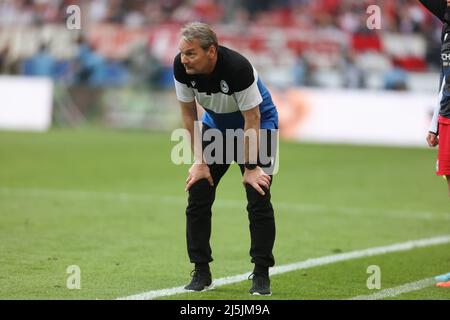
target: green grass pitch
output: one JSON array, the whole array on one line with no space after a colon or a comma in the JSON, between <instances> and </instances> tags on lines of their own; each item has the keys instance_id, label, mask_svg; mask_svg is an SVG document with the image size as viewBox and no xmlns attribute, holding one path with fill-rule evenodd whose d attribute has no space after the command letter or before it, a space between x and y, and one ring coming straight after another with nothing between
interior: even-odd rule
<instances>
[{"instance_id":1,"label":"green grass pitch","mask_svg":"<svg viewBox=\"0 0 450 320\"><path fill-rule=\"evenodd\" d=\"M176 166L170 160L171 149L175 144L166 133L122 132L93 129L76 130L54 129L47 133L22 133L0 132L0 299L112 299L158 289L177 287L187 283L192 266L188 260L185 241L185 214L186 196L184 186L188 165ZM450 209L445 182L434 175L436 151L417 148L391 148L333 145L300 144L283 142L280 147L280 171L274 178L272 194L276 217L277 234L274 252L277 266L337 253L450 234ZM176 295L159 299L344 299L375 292L366 288L367 266L378 265L381 269L381 287L385 289L450 272L450 243L407 251L345 261L272 276L273 295L269 298L253 297L248 294L250 280L220 287L208 292ZM214 262L210 265L215 279L251 271L248 223L243 189L239 170L235 164L220 183L213 212L212 243ZM400 295L394 299L450 299L450 288L430 287ZM72 264L81 268L81 290L69 290L66 286L68 275L66 270Z\"/></svg>"}]
</instances>

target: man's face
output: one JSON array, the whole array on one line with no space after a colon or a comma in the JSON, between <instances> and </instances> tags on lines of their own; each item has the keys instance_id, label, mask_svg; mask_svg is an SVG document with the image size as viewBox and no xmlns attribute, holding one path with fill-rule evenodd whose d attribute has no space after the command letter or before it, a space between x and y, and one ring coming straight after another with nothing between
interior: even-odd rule
<instances>
[{"instance_id":1,"label":"man's face","mask_svg":"<svg viewBox=\"0 0 450 320\"><path fill-rule=\"evenodd\" d=\"M181 61L185 68L186 69L186 73L191 75L198 74L206 74L211 72L213 68L214 58L216 51L215 47L212 46L205 50L201 47L198 38L191 41L187 41L181 38L179 45L179 49L181 53Z\"/></svg>"}]
</instances>

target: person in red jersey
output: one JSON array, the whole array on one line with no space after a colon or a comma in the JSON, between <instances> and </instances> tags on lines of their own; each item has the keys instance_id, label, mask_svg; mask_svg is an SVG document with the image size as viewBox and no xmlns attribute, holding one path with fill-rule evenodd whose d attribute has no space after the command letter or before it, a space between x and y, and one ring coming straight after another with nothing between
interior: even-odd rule
<instances>
[{"instance_id":1,"label":"person in red jersey","mask_svg":"<svg viewBox=\"0 0 450 320\"><path fill-rule=\"evenodd\" d=\"M447 180L449 197L450 197L450 0L419 0L428 10L443 22L443 26L441 39L442 43L441 50L441 71L440 86L439 101L436 106L429 130L426 139L430 147L438 146L437 174L441 176L445 176Z\"/></svg>"}]
</instances>

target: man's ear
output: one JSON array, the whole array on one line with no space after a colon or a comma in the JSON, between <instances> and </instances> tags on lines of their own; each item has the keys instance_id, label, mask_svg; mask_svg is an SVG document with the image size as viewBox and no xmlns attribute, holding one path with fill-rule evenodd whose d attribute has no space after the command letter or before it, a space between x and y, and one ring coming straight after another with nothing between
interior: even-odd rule
<instances>
[{"instance_id":1,"label":"man's ear","mask_svg":"<svg viewBox=\"0 0 450 320\"><path fill-rule=\"evenodd\" d=\"M213 45L211 45L208 49L208 54L211 58L212 57L216 54L217 50L217 47Z\"/></svg>"}]
</instances>

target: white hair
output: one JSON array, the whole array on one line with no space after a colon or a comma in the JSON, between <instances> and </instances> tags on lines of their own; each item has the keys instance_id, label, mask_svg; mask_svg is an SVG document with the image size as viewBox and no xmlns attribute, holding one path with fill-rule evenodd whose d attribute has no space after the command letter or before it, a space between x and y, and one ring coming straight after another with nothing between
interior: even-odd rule
<instances>
[{"instance_id":1,"label":"white hair","mask_svg":"<svg viewBox=\"0 0 450 320\"><path fill-rule=\"evenodd\" d=\"M195 39L199 40L201 46L205 51L211 46L218 47L218 42L217 37L214 31L207 24L199 22L194 22L185 25L181 30L181 34L182 38L186 41L191 41Z\"/></svg>"}]
</instances>

